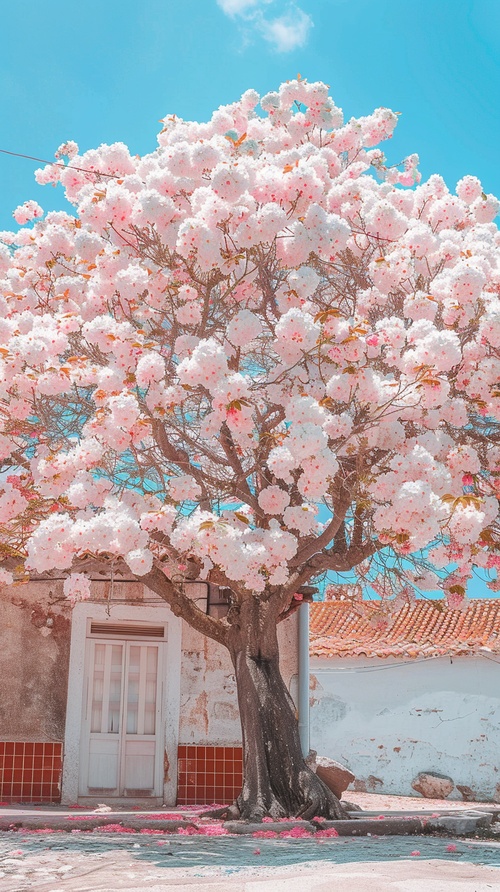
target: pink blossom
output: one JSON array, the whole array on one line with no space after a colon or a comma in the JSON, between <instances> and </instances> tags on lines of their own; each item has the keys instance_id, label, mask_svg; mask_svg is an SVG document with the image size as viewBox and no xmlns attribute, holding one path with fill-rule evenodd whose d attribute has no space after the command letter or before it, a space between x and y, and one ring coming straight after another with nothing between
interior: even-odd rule
<instances>
[{"instance_id":1,"label":"pink blossom","mask_svg":"<svg viewBox=\"0 0 500 892\"><path fill-rule=\"evenodd\" d=\"M368 581L385 605L373 624L382 631L388 621L388 605L405 603L414 592L443 588L450 607L462 609L473 568L500 570L494 521L498 514L500 454L486 431L500 420L499 370L500 302L497 215L500 203L472 176L462 177L453 193L439 174L421 181L415 152L393 167L377 143L392 138L398 115L385 107L346 122L324 84L294 79L260 98L252 89L202 123L165 116L156 151L137 157L121 142L83 152L70 139L57 148L56 161L35 174L38 183L60 184L74 211L47 213L30 200L13 212L21 231L0 233L0 461L24 467L1 482L0 499L2 541L30 571L70 573L74 561L87 554L122 560L139 580L155 567L167 577L192 572L227 580L237 599L275 596L276 590L335 565L340 551L358 602ZM388 554L385 577L374 569L376 557L356 568L355 539ZM64 585L72 601L89 597L88 581L76 573ZM11 584L10 570L1 570L0 580ZM74 412L75 393L82 397L81 411ZM53 419L39 408L54 406Z\"/></svg>"},{"instance_id":2,"label":"pink blossom","mask_svg":"<svg viewBox=\"0 0 500 892\"><path fill-rule=\"evenodd\" d=\"M208 836L219 836L228 834L228 830L223 827L221 823L215 823L211 824L208 824L198 828L199 833Z\"/></svg>"},{"instance_id":3,"label":"pink blossom","mask_svg":"<svg viewBox=\"0 0 500 892\"><path fill-rule=\"evenodd\" d=\"M290 500L289 494L278 486L270 486L260 492L258 498L259 505L266 514L274 515L281 514L288 505Z\"/></svg>"},{"instance_id":4,"label":"pink blossom","mask_svg":"<svg viewBox=\"0 0 500 892\"><path fill-rule=\"evenodd\" d=\"M74 158L78 153L79 149L77 143L71 140L69 140L59 146L55 153L56 158L66 157L70 159Z\"/></svg>"},{"instance_id":5,"label":"pink blossom","mask_svg":"<svg viewBox=\"0 0 500 892\"><path fill-rule=\"evenodd\" d=\"M138 576L143 576L151 570L153 563L153 553L148 549L134 549L126 553L124 557L127 564L134 574Z\"/></svg>"},{"instance_id":6,"label":"pink blossom","mask_svg":"<svg viewBox=\"0 0 500 892\"><path fill-rule=\"evenodd\" d=\"M338 832L335 828L331 827L332 828L328 828L317 830L314 835L318 838L334 838L339 836Z\"/></svg>"},{"instance_id":7,"label":"pink blossom","mask_svg":"<svg viewBox=\"0 0 500 892\"><path fill-rule=\"evenodd\" d=\"M169 482L169 494L174 500L180 502L188 499L191 500L196 500L201 495L201 488L192 475L179 475L181 476L171 478Z\"/></svg>"},{"instance_id":8,"label":"pink blossom","mask_svg":"<svg viewBox=\"0 0 500 892\"><path fill-rule=\"evenodd\" d=\"M83 574L77 573L73 573L65 579L63 589L65 597L69 599L74 606L77 601L81 601L89 599L91 594L90 579Z\"/></svg>"},{"instance_id":9,"label":"pink blossom","mask_svg":"<svg viewBox=\"0 0 500 892\"><path fill-rule=\"evenodd\" d=\"M26 223L43 216L43 209L34 201L26 201L24 204L17 207L13 213L14 218L18 224L23 225Z\"/></svg>"},{"instance_id":10,"label":"pink blossom","mask_svg":"<svg viewBox=\"0 0 500 892\"><path fill-rule=\"evenodd\" d=\"M287 837L296 838L309 838L314 835L312 832L300 827L296 827L289 830L282 831L278 834L282 838L289 838Z\"/></svg>"}]
</instances>

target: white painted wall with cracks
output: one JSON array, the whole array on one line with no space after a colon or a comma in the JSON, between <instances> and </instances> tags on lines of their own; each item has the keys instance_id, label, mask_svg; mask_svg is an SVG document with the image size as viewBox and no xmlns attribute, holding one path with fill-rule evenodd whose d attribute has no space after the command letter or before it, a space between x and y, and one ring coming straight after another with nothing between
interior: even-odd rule
<instances>
[{"instance_id":1,"label":"white painted wall with cracks","mask_svg":"<svg viewBox=\"0 0 500 892\"><path fill-rule=\"evenodd\" d=\"M311 747L321 755L328 756L345 764L356 775L356 782L349 788L400 795L417 795L411 787L412 781L420 771L435 771L452 777L456 785L469 787L478 801L500 801L500 660L485 653L476 656L440 657L427 659L333 658L311 657L310 692L310 721ZM462 793L455 787L449 799L462 799Z\"/></svg>"}]
</instances>

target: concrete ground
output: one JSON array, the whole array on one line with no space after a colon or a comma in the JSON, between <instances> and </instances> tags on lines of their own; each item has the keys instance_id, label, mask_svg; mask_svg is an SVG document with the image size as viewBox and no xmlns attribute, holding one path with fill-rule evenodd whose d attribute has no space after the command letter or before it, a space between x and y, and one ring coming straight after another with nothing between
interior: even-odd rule
<instances>
[{"instance_id":1,"label":"concrete ground","mask_svg":"<svg viewBox=\"0 0 500 892\"><path fill-rule=\"evenodd\" d=\"M347 892L488 892L500 892L500 868L475 862L485 857L484 844L467 843L467 851L460 845L455 860L450 859L442 840L433 840L433 851L425 842L420 853L407 851L404 859L390 854L397 842L393 837L389 851L385 840L378 852L378 841L356 840L353 849L337 840L320 847L315 843L316 853L303 851L304 860L290 864L281 864L284 855L280 840L248 841L253 847L251 852L242 845L236 858L224 850L221 839L204 840L205 862L194 866L170 866L177 858L167 858L169 852L162 839L136 841L101 838L96 845L90 834L84 839L65 839L63 845L56 847L52 838L32 840L19 834L9 834L8 847L0 846L0 892L141 892L146 889L150 892L211 892L332 892L337 889ZM357 857L365 853L368 841L372 860ZM496 863L500 866L500 848L497 843ZM270 863L270 854L274 856L274 863Z\"/></svg>"},{"instance_id":2,"label":"concrete ground","mask_svg":"<svg viewBox=\"0 0 500 892\"><path fill-rule=\"evenodd\" d=\"M393 813L401 810L416 813L431 810L435 812L481 810L481 808L493 808L497 805L500 811L500 803L488 802L467 802L463 800L437 799L429 799L419 796L409 797L371 793L356 792L348 790L343 795L343 799L358 805L364 810L376 811L380 813L389 812Z\"/></svg>"},{"instance_id":3,"label":"concrete ground","mask_svg":"<svg viewBox=\"0 0 500 892\"><path fill-rule=\"evenodd\" d=\"M409 797L358 792L347 790L342 799L359 806L363 811L377 815L392 815L400 813L410 814L433 813L457 813L475 810L500 808L500 804L480 802L467 802L460 800L427 799L419 796ZM100 809L75 806L70 807L57 805L22 805L14 803L0 803L0 818L4 820L10 817L14 820L24 816L35 815L48 817L58 815L90 815L99 813ZM212 806L165 806L161 808L146 809L140 808L130 809L107 807L102 810L101 814L125 815L138 813L152 815L171 815L177 819L190 818L211 807Z\"/></svg>"},{"instance_id":4,"label":"concrete ground","mask_svg":"<svg viewBox=\"0 0 500 892\"><path fill-rule=\"evenodd\" d=\"M125 812L95 812L87 809L1 805L0 816L15 823L24 818L72 818L70 834L32 829L0 833L0 892L114 892L147 890L151 892L260 892L332 892L337 888L345 892L500 892L500 842L471 839L463 840L428 837L377 837L326 839L276 839L244 837L166 835L156 830L135 833L101 831L86 833L79 829L79 821L91 814L117 826ZM475 809L495 808L494 804L388 796L347 792L346 799L375 815L458 813ZM187 807L176 809L169 807L148 812L148 816L197 818L200 809ZM128 811L130 817L139 812Z\"/></svg>"}]
</instances>

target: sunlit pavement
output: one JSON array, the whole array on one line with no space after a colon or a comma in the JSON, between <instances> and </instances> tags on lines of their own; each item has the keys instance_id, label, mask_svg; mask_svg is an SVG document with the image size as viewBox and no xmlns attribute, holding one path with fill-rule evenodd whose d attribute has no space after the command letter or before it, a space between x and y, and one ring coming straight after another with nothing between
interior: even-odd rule
<instances>
[{"instance_id":1,"label":"sunlit pavement","mask_svg":"<svg viewBox=\"0 0 500 892\"><path fill-rule=\"evenodd\" d=\"M118 824L126 815L115 811L105 815L78 808L2 805L1 816L14 824L27 819L55 824L55 831L40 829L0 832L0 892L120 892L124 890L211 892L332 892L338 888L344 892L500 892L500 842L425 836L270 839L250 837L173 835L150 829L133 833ZM495 808L494 804L350 793L348 797L368 814L392 816L399 814L460 813L476 808ZM170 808L157 810L158 817L196 820L204 807ZM116 825L117 832L81 830L90 815ZM127 813L129 820L138 817L136 810ZM57 832L63 822L70 832Z\"/></svg>"},{"instance_id":2,"label":"sunlit pavement","mask_svg":"<svg viewBox=\"0 0 500 892\"><path fill-rule=\"evenodd\" d=\"M500 892L500 843L470 840L465 841L427 837L375 837L330 839L257 839L250 837L175 837L159 833L89 833L78 831L70 833L19 832L0 834L0 892L58 892L65 889L74 892L93 892L121 890L204 890L227 892L329 892L337 886L347 892L459 892Z\"/></svg>"}]
</instances>

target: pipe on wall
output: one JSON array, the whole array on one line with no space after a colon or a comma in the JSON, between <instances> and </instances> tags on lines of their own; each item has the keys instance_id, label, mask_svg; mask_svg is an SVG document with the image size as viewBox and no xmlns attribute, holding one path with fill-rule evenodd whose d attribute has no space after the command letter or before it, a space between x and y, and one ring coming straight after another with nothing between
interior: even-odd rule
<instances>
[{"instance_id":1,"label":"pipe on wall","mask_svg":"<svg viewBox=\"0 0 500 892\"><path fill-rule=\"evenodd\" d=\"M298 616L298 716L299 735L302 751L304 758L308 755L310 748L309 696L309 606L308 602L302 602L299 607Z\"/></svg>"}]
</instances>

